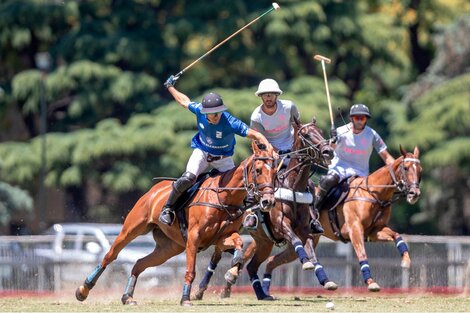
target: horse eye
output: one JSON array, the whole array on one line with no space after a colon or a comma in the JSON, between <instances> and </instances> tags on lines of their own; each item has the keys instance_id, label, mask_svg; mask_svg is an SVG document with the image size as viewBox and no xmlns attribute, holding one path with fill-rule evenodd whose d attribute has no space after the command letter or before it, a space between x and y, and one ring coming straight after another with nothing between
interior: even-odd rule
<instances>
[{"instance_id":1,"label":"horse eye","mask_svg":"<svg viewBox=\"0 0 470 313\"><path fill-rule=\"evenodd\" d=\"M259 176L262 172L261 168L257 168L256 171L256 172Z\"/></svg>"}]
</instances>

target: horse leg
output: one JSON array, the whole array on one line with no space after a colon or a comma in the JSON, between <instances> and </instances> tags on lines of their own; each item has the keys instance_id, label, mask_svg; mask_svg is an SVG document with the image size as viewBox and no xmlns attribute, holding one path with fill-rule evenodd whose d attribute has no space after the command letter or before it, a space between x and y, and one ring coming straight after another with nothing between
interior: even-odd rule
<instances>
[{"instance_id":1,"label":"horse leg","mask_svg":"<svg viewBox=\"0 0 470 313\"><path fill-rule=\"evenodd\" d=\"M253 256L256 250L256 241L252 241L248 246L245 251L243 255L243 264L246 264ZM229 298L231 295L231 288L232 284L231 283L227 281L225 286L220 295L221 298ZM243 265L242 264L239 271L241 271Z\"/></svg>"},{"instance_id":2,"label":"horse leg","mask_svg":"<svg viewBox=\"0 0 470 313\"><path fill-rule=\"evenodd\" d=\"M192 284L194 280L196 273L195 269L196 265L196 259L199 243L200 242L198 229L194 229L192 230L188 230L188 238L186 244L186 270L184 279L184 283L182 295L180 302L180 305L185 306L192 306L190 299Z\"/></svg>"},{"instance_id":3,"label":"horse leg","mask_svg":"<svg viewBox=\"0 0 470 313\"><path fill-rule=\"evenodd\" d=\"M222 255L222 251L216 247L215 248L214 252L212 255L210 262L202 280L199 285L199 289L198 290L192 299L195 300L202 300L204 293L207 288L213 274L220 260Z\"/></svg>"},{"instance_id":4,"label":"horse leg","mask_svg":"<svg viewBox=\"0 0 470 313\"><path fill-rule=\"evenodd\" d=\"M140 212L147 209L144 206L143 201L139 200L129 214L125 221L120 233L111 246L109 251L107 252L102 261L89 276L85 279L84 284L77 288L75 294L77 300L84 301L87 297L90 291L95 285L97 281L108 265L115 260L122 249L131 241L140 235L146 233L148 226L146 219L141 218L142 214Z\"/></svg>"},{"instance_id":5,"label":"horse leg","mask_svg":"<svg viewBox=\"0 0 470 313\"><path fill-rule=\"evenodd\" d=\"M160 265L170 258L184 251L184 248L164 235L159 229L155 229L153 237L158 239L157 248L148 255L138 260L133 267L122 297L121 302L125 305L136 305L137 303L133 297L135 288L139 275L147 268Z\"/></svg>"},{"instance_id":6,"label":"horse leg","mask_svg":"<svg viewBox=\"0 0 470 313\"><path fill-rule=\"evenodd\" d=\"M273 247L273 243L269 240L263 240L256 243L256 250L251 260L247 266L247 270L254 290L258 300L274 300L274 297L269 295L264 292L261 283L257 274L259 267L269 256L271 252Z\"/></svg>"},{"instance_id":7,"label":"horse leg","mask_svg":"<svg viewBox=\"0 0 470 313\"><path fill-rule=\"evenodd\" d=\"M231 263L231 268L225 273L224 277L228 284L234 285L238 277L239 272L243 265L243 252L242 250L243 246L243 242L240 236L236 231L229 237L224 239L220 245L218 245L219 249L223 251L230 249L234 249L233 257Z\"/></svg>"},{"instance_id":8,"label":"horse leg","mask_svg":"<svg viewBox=\"0 0 470 313\"><path fill-rule=\"evenodd\" d=\"M397 248L402 258L401 265L402 268L411 268L411 260L409 254L408 246L403 239L400 234L394 231L385 225L384 227L373 232L369 237L371 241L394 241Z\"/></svg>"},{"instance_id":9,"label":"horse leg","mask_svg":"<svg viewBox=\"0 0 470 313\"><path fill-rule=\"evenodd\" d=\"M290 263L295 260L297 256L294 250L290 244L289 246L279 253L273 256L273 255L269 256L266 262L266 266L262 284L263 291L268 295L270 294L269 291L272 277L272 273L274 269L284 264Z\"/></svg>"},{"instance_id":10,"label":"horse leg","mask_svg":"<svg viewBox=\"0 0 470 313\"><path fill-rule=\"evenodd\" d=\"M310 260L314 265L314 273L319 283L323 286L325 290L333 291L337 289L338 285L334 282L330 281L323 267L316 257L315 248L316 244L313 238L309 237L306 242L304 247L306 251L309 256ZM317 241L319 240L319 236L315 236Z\"/></svg>"},{"instance_id":11,"label":"horse leg","mask_svg":"<svg viewBox=\"0 0 470 313\"><path fill-rule=\"evenodd\" d=\"M364 243L364 233L362 225L359 220L350 223L349 232L349 237L357 257L358 258L361 271L364 281L368 286L368 290L374 292L380 291L380 287L372 278L369 265Z\"/></svg>"}]
</instances>

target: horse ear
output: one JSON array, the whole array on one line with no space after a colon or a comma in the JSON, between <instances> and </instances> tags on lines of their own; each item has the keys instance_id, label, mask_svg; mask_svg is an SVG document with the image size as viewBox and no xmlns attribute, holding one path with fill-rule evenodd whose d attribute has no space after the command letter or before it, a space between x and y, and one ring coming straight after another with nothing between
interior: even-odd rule
<instances>
[{"instance_id":1,"label":"horse ear","mask_svg":"<svg viewBox=\"0 0 470 313\"><path fill-rule=\"evenodd\" d=\"M312 119L312 124L316 125L316 118L315 115Z\"/></svg>"},{"instance_id":2,"label":"horse ear","mask_svg":"<svg viewBox=\"0 0 470 313\"><path fill-rule=\"evenodd\" d=\"M415 146L414 151L413 153L416 158L419 158L419 150L417 146Z\"/></svg>"},{"instance_id":3,"label":"horse ear","mask_svg":"<svg viewBox=\"0 0 470 313\"><path fill-rule=\"evenodd\" d=\"M406 151L402 146L401 143L399 146L401 154L404 156L406 156L407 152Z\"/></svg>"}]
</instances>

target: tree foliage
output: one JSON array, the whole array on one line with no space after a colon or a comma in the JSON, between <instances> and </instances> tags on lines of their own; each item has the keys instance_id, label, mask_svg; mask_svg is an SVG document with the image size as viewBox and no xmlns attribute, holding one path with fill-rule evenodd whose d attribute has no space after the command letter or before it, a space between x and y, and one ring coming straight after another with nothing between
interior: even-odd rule
<instances>
[{"instance_id":1,"label":"tree foliage","mask_svg":"<svg viewBox=\"0 0 470 313\"><path fill-rule=\"evenodd\" d=\"M122 217L139 195L151 185L153 176L176 176L181 174L191 152L189 144L196 129L193 115L175 104L162 84L166 77L183 69L230 35L270 8L271 3L260 1L211 1L210 5L199 1L136 0L128 1L75 1L7 0L0 3L0 108L1 126L11 135L8 142L0 143L1 179L35 193L41 166L41 96L47 103L47 185L65 191L67 208L77 219ZM337 127L342 123L352 102L368 103L374 117L370 124L381 133L394 153L399 144L420 146L425 164L442 170L459 166L468 167L468 130L457 125L468 125L468 100L468 78L461 69L468 69L468 56L460 54L467 49L465 21L452 26L457 40L445 35L435 44L431 35L440 32L454 19L470 9L466 1L420 0L400 2L366 1L289 0L281 4L281 10L271 12L197 63L178 80L177 88L198 102L207 91L219 92L234 115L248 123L253 108L261 102L253 95L260 80L269 77L277 79L284 92L282 98L291 99L298 105L304 122L315 118L325 131L330 125L321 65L313 59L313 54L321 54L333 59L326 67ZM35 55L46 51L51 54L52 66L46 73L37 68ZM239 162L250 153L249 140L239 138L234 160ZM399 209L396 222L408 230L408 215ZM86 196L91 188L100 196L93 200ZM5 121L16 111L18 123ZM29 139L23 141L19 129L26 129ZM454 153L442 155L443 148ZM417 74L425 72L416 83ZM439 124L432 119L439 115ZM373 168L379 165L376 159Z\"/></svg>"}]
</instances>

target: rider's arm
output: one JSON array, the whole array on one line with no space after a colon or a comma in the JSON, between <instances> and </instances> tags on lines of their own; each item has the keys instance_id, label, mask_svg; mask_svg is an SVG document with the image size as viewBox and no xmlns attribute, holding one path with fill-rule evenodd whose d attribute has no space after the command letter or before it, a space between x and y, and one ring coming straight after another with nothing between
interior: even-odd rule
<instances>
[{"instance_id":1,"label":"rider's arm","mask_svg":"<svg viewBox=\"0 0 470 313\"><path fill-rule=\"evenodd\" d=\"M271 145L268 141L264 135L257 131L253 129L249 128L247 133L247 137L251 139L255 140L263 144L267 147L271 146Z\"/></svg>"},{"instance_id":2,"label":"rider's arm","mask_svg":"<svg viewBox=\"0 0 470 313\"><path fill-rule=\"evenodd\" d=\"M380 156L387 165L393 163L395 159L394 158L386 149L379 153Z\"/></svg>"},{"instance_id":3,"label":"rider's arm","mask_svg":"<svg viewBox=\"0 0 470 313\"><path fill-rule=\"evenodd\" d=\"M176 101L179 104L183 107L187 109L189 104L191 101L188 96L177 90L174 86L170 86L167 90L169 91Z\"/></svg>"}]
</instances>

